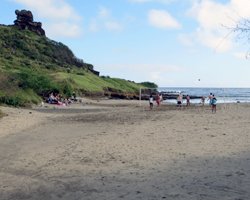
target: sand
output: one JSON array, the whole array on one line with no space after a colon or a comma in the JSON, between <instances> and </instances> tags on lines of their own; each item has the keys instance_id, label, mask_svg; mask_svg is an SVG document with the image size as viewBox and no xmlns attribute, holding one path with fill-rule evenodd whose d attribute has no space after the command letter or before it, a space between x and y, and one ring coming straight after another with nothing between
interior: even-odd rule
<instances>
[{"instance_id":1,"label":"sand","mask_svg":"<svg viewBox=\"0 0 250 200\"><path fill-rule=\"evenodd\" d=\"M218 105L217 114L212 114L208 106L193 105L188 108L177 109L174 105L164 105L149 112L147 102L144 102L140 108L138 101L112 101L108 100L96 101L92 100L81 104L76 104L66 108L58 107L38 107L30 109L19 109L0 107L0 109L8 115L0 120L0 200L13 200L17 199L34 200L60 200L114 200L121 199L132 200L136 199L151 200L165 199L172 200L246 200L250 198L250 104L238 104Z\"/></svg>"}]
</instances>

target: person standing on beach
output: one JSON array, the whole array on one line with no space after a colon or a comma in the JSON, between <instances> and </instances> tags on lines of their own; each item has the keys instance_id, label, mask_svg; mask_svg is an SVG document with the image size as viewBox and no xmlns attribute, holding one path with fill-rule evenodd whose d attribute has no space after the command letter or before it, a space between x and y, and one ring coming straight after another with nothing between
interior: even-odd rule
<instances>
[{"instance_id":1,"label":"person standing on beach","mask_svg":"<svg viewBox=\"0 0 250 200\"><path fill-rule=\"evenodd\" d=\"M217 100L215 96L213 94L211 102L212 113L216 113L216 106Z\"/></svg>"},{"instance_id":2,"label":"person standing on beach","mask_svg":"<svg viewBox=\"0 0 250 200\"><path fill-rule=\"evenodd\" d=\"M209 104L212 108L212 102L213 94L211 92L208 97Z\"/></svg>"},{"instance_id":3,"label":"person standing on beach","mask_svg":"<svg viewBox=\"0 0 250 200\"><path fill-rule=\"evenodd\" d=\"M150 110L154 109L153 108L153 98L152 93L149 98L149 102Z\"/></svg>"},{"instance_id":4,"label":"person standing on beach","mask_svg":"<svg viewBox=\"0 0 250 200\"><path fill-rule=\"evenodd\" d=\"M181 93L180 92L177 98L177 107L181 107L182 105L183 97Z\"/></svg>"},{"instance_id":5,"label":"person standing on beach","mask_svg":"<svg viewBox=\"0 0 250 200\"><path fill-rule=\"evenodd\" d=\"M164 101L163 100L163 97L161 93L160 95L160 102Z\"/></svg>"},{"instance_id":6,"label":"person standing on beach","mask_svg":"<svg viewBox=\"0 0 250 200\"><path fill-rule=\"evenodd\" d=\"M201 98L201 103L203 107L205 103L205 97L203 95Z\"/></svg>"},{"instance_id":7,"label":"person standing on beach","mask_svg":"<svg viewBox=\"0 0 250 200\"><path fill-rule=\"evenodd\" d=\"M188 94L186 97L186 105L187 107L190 106L190 96Z\"/></svg>"},{"instance_id":8,"label":"person standing on beach","mask_svg":"<svg viewBox=\"0 0 250 200\"><path fill-rule=\"evenodd\" d=\"M156 101L158 108L160 105L160 100L161 102L160 98L160 95L158 93L156 96Z\"/></svg>"}]
</instances>

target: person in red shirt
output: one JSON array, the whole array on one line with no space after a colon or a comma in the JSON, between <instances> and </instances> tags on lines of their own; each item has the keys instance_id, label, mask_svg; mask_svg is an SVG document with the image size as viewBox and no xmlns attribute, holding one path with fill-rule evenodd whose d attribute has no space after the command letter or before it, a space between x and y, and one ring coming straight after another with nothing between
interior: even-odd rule
<instances>
[{"instance_id":1,"label":"person in red shirt","mask_svg":"<svg viewBox=\"0 0 250 200\"><path fill-rule=\"evenodd\" d=\"M157 106L160 106L160 103L161 99L159 94L156 95L156 100Z\"/></svg>"}]
</instances>

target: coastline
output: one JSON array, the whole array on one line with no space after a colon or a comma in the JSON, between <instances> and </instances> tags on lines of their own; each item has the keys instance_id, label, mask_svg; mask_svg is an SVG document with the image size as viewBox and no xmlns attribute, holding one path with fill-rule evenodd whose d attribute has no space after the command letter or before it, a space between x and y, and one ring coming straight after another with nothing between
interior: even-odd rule
<instances>
[{"instance_id":1,"label":"coastline","mask_svg":"<svg viewBox=\"0 0 250 200\"><path fill-rule=\"evenodd\" d=\"M141 107L138 101L108 100L85 100L83 104L76 104L67 108L41 107L35 107L31 109L0 108L7 116L0 119L0 194L3 199L15 199L21 195L27 199L89 199L221 199L247 199L250 195L248 188L250 181L250 173L249 169L250 161L250 125L250 104L224 104L218 105L217 114L212 114L208 106L202 107L198 105L180 109L171 104L164 105L149 112L148 103L143 101Z\"/></svg>"}]
</instances>

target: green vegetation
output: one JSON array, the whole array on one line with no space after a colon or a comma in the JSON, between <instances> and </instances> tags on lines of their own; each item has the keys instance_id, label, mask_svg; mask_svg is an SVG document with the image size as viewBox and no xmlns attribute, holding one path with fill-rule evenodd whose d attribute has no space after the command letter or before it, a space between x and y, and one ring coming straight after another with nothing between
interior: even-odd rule
<instances>
[{"instance_id":1,"label":"green vegetation","mask_svg":"<svg viewBox=\"0 0 250 200\"><path fill-rule=\"evenodd\" d=\"M0 103L16 106L24 106L41 102L42 98L47 97L50 92L57 92L68 98L74 92L78 95L110 95L113 93L117 93L126 96L134 96L138 95L139 88L144 87L151 87L153 83L146 83L138 84L131 81L116 78L104 77L99 77L92 73L93 65L84 62L83 60L76 58L70 49L62 43L53 41L45 37L38 36L34 33L27 30L21 31L13 26L0 26Z\"/></svg>"},{"instance_id":2,"label":"green vegetation","mask_svg":"<svg viewBox=\"0 0 250 200\"><path fill-rule=\"evenodd\" d=\"M140 83L140 84L147 88L158 88L158 85L152 82L144 82Z\"/></svg>"},{"instance_id":3,"label":"green vegetation","mask_svg":"<svg viewBox=\"0 0 250 200\"><path fill-rule=\"evenodd\" d=\"M0 117L1 119L4 115L2 111L0 109Z\"/></svg>"}]
</instances>

